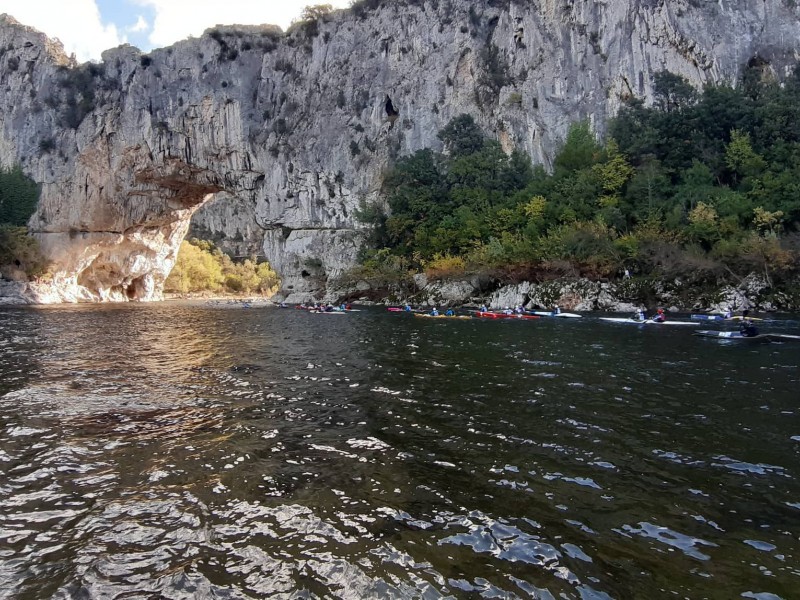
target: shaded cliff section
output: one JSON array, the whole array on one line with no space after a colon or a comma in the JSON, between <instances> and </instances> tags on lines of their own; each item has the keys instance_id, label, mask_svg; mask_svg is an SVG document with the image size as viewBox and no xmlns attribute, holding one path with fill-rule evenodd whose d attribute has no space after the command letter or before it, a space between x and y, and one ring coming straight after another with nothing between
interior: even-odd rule
<instances>
[{"instance_id":1,"label":"shaded cliff section","mask_svg":"<svg viewBox=\"0 0 800 600\"><path fill-rule=\"evenodd\" d=\"M480 6L466 1L399 1L334 13L285 33L270 25L217 27L202 36L145 54L128 45L105 52L101 63L75 64L57 43L5 16L0 16L0 163L18 165L43 187L39 207L29 224L53 262L54 284L39 292L38 301L157 299L188 228L239 256L257 254L267 258L282 278L284 294L299 298L323 293L327 281L353 265L364 235L356 214L361 204L379 202L383 174L396 158L425 147L440 148L436 133L453 117L467 112L508 151L518 147L547 167L572 121L588 119L599 134L625 99L651 97L653 73L668 69L697 85L735 81L742 66L754 60L780 78L793 63L800 43L800 9L783 0L701 2L694 0L488 2Z\"/></svg>"}]
</instances>

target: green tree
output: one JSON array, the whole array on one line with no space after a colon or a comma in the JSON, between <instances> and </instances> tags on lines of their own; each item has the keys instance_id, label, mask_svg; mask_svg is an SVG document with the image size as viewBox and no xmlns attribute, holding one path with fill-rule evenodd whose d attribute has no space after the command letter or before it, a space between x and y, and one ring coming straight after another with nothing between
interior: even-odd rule
<instances>
[{"instance_id":1,"label":"green tree","mask_svg":"<svg viewBox=\"0 0 800 600\"><path fill-rule=\"evenodd\" d=\"M454 157L458 157L472 154L481 150L484 144L485 136L475 122L472 116L467 114L461 114L450 121L438 134L439 139L443 142L446 150Z\"/></svg>"},{"instance_id":2,"label":"green tree","mask_svg":"<svg viewBox=\"0 0 800 600\"><path fill-rule=\"evenodd\" d=\"M605 151L605 160L600 163L593 165L592 170L597 179L602 190L602 194L598 200L598 204L603 208L611 208L619 205L621 191L633 174L634 170L624 155L620 153L616 142L612 138L607 145Z\"/></svg>"},{"instance_id":3,"label":"green tree","mask_svg":"<svg viewBox=\"0 0 800 600\"><path fill-rule=\"evenodd\" d=\"M668 71L662 71L655 74L653 79L654 95L654 103L657 108L665 113L669 113L681 110L690 107L696 102L697 96L697 92L693 86L683 77Z\"/></svg>"},{"instance_id":4,"label":"green tree","mask_svg":"<svg viewBox=\"0 0 800 600\"><path fill-rule=\"evenodd\" d=\"M590 167L597 161L600 155L601 148L590 128L587 120L571 125L564 143L554 162L556 172L561 171L571 172Z\"/></svg>"},{"instance_id":5,"label":"green tree","mask_svg":"<svg viewBox=\"0 0 800 600\"><path fill-rule=\"evenodd\" d=\"M8 169L0 169L0 224L8 224L18 226L25 226L37 207L40 191L40 187L31 179L24 174L18 165Z\"/></svg>"},{"instance_id":6,"label":"green tree","mask_svg":"<svg viewBox=\"0 0 800 600\"><path fill-rule=\"evenodd\" d=\"M674 192L674 188L668 174L658 159L651 155L641 161L640 165L633 174L625 190L623 200L623 210L631 224L643 222L659 214L663 215L669 207L671 196Z\"/></svg>"},{"instance_id":7,"label":"green tree","mask_svg":"<svg viewBox=\"0 0 800 600\"><path fill-rule=\"evenodd\" d=\"M766 166L764 159L755 152L752 147L749 134L735 129L731 131L731 139L726 148L725 155L725 162L729 169L741 178L749 177L758 175L763 171Z\"/></svg>"}]
</instances>

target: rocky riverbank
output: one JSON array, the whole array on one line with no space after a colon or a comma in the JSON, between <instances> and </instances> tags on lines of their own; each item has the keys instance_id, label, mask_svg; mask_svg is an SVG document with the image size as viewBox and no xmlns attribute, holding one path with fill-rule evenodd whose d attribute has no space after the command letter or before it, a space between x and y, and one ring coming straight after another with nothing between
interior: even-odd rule
<instances>
[{"instance_id":1,"label":"rocky riverbank","mask_svg":"<svg viewBox=\"0 0 800 600\"><path fill-rule=\"evenodd\" d=\"M473 277L450 280L427 281L423 275L417 275L411 290L397 288L377 288L364 281L343 289L328 289L324 301L367 301L447 306L488 304L493 308L522 305L528 308L548 308L556 304L566 310L623 312L632 311L639 306L651 308L662 307L669 311L709 310L716 311L749 309L768 312L800 310L800 281L796 280L774 287L762 277L752 273L737 284L699 284L679 279L666 280L648 277L637 277L608 281L594 281L583 278L562 278L539 282L524 281L510 284L505 284L489 277ZM298 302L309 299L292 294L286 297L286 302Z\"/></svg>"},{"instance_id":2,"label":"rocky riverbank","mask_svg":"<svg viewBox=\"0 0 800 600\"><path fill-rule=\"evenodd\" d=\"M329 287L321 298L306 293L278 294L262 301L270 303L284 301L290 304L318 300L337 304L343 301L399 304L409 302L416 305L443 306L479 305L485 303L493 308L522 305L528 308L548 308L556 304L568 311L587 311L629 312L642 305L649 308L662 307L669 311L709 310L718 311L751 309L764 312L783 311L787 312L800 311L800 279L773 286L763 277L752 273L737 283L701 284L679 279L668 280L649 277L635 277L610 281L595 281L584 278L566 277L537 282L527 281L505 283L487 275L429 281L420 273L408 285L378 286L362 281L339 287ZM77 286L64 286L56 282L17 282L0 280L0 305L75 303L123 300L123 298L101 298L88 295ZM224 296L216 299L242 301L242 296ZM163 299L170 300L178 296L164 295ZM194 299L206 301L212 298L203 296Z\"/></svg>"}]
</instances>

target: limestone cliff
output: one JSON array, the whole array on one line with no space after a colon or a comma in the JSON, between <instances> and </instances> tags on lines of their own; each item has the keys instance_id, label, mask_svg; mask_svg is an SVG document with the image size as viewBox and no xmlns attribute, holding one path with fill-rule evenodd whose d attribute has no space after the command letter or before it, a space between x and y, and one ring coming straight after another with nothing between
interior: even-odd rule
<instances>
[{"instance_id":1,"label":"limestone cliff","mask_svg":"<svg viewBox=\"0 0 800 600\"><path fill-rule=\"evenodd\" d=\"M273 27L219 27L203 35L145 55L129 45L107 51L99 64L75 65L54 42L6 17L0 17L0 164L17 163L43 186L40 208L29 223L54 261L59 299L157 299L189 223L201 236L215 239L237 254L262 253L282 276L285 293L303 294L323 289L327 280L352 264L361 238L356 213L361 201L377 201L383 173L395 158L424 147L440 147L435 133L455 115L469 113L508 149L519 147L547 166L571 122L588 117L599 133L627 96L650 97L653 72L668 69L698 84L735 80L742 66L753 59L782 76L800 48L800 8L784 0L563 0L466 2L454 0L405 0L336 13L321 21L298 26L286 34Z\"/></svg>"}]
</instances>

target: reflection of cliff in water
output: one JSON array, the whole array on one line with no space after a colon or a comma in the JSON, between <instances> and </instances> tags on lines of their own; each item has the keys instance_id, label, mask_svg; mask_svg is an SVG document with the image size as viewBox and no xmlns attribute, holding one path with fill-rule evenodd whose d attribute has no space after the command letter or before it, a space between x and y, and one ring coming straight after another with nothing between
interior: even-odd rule
<instances>
[{"instance_id":1,"label":"reflection of cliff in water","mask_svg":"<svg viewBox=\"0 0 800 600\"><path fill-rule=\"evenodd\" d=\"M152 307L123 305L104 307L63 307L33 310L6 311L0 314L5 330L2 343L14 346L0 358L1 402L8 408L16 407L17 418L55 421L59 426L99 434L173 438L218 426L218 410L206 408L220 384L217 370L205 369L218 354L214 347L215 337L203 333L213 328L208 311L193 312L172 308L167 312ZM149 311L144 319L141 310Z\"/></svg>"}]
</instances>

